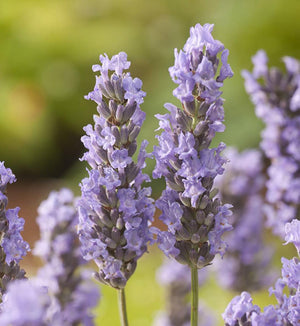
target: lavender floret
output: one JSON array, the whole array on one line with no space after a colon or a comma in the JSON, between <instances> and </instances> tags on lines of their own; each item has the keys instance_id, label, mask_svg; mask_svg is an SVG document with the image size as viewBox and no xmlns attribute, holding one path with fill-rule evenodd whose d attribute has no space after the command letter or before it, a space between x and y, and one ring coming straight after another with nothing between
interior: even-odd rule
<instances>
[{"instance_id":1,"label":"lavender floret","mask_svg":"<svg viewBox=\"0 0 300 326\"><path fill-rule=\"evenodd\" d=\"M300 146L300 103L299 99L300 89L300 63L296 59L289 57L284 57L283 60L286 68L286 72L282 72L277 68L267 68L268 59L266 53L261 50L252 59L254 66L253 72L243 71L243 76L245 79L245 87L255 105L256 115L263 120L266 126L262 133L261 147L270 161L270 165L268 169L268 175L266 199L265 212L267 219L267 226L271 228L275 234L284 237L284 225L300 215L300 154L299 150Z\"/></svg>"},{"instance_id":2,"label":"lavender floret","mask_svg":"<svg viewBox=\"0 0 300 326\"><path fill-rule=\"evenodd\" d=\"M299 257L300 255L300 224L297 220L293 220L291 223L287 223L285 226L285 231L286 237L285 235L286 244L289 243L293 243L298 252Z\"/></svg>"},{"instance_id":3,"label":"lavender floret","mask_svg":"<svg viewBox=\"0 0 300 326\"><path fill-rule=\"evenodd\" d=\"M46 200L42 202L38 209L39 215L37 219L40 228L41 238L36 244L34 254L40 257L44 261L44 266L38 270L37 278L42 285L48 289L48 293L56 303L57 309L49 309L48 317L53 325L68 325L72 326L81 323L87 326L94 325L91 313L91 309L97 305L99 298L99 292L90 279L91 274L81 269L84 262L81 255L80 246L77 235L78 216L75 206L75 201L73 193L68 189L64 188L59 191L53 191Z\"/></svg>"},{"instance_id":4,"label":"lavender floret","mask_svg":"<svg viewBox=\"0 0 300 326\"><path fill-rule=\"evenodd\" d=\"M0 162L0 267L0 302L9 282L16 279L21 279L25 277L25 270L20 269L19 262L27 253L30 249L28 243L24 241L20 233L23 229L24 225L24 219L18 217L19 208L10 209L6 209L8 201L6 194L7 183L15 183L16 179L10 168L5 168L4 162Z\"/></svg>"},{"instance_id":5,"label":"lavender floret","mask_svg":"<svg viewBox=\"0 0 300 326\"><path fill-rule=\"evenodd\" d=\"M235 325L244 326L252 326L251 321L252 315L256 315L260 312L260 308L252 303L251 295L247 292L243 292L240 296L237 296L230 302L222 316L225 322L225 326L237 326Z\"/></svg>"},{"instance_id":6,"label":"lavender floret","mask_svg":"<svg viewBox=\"0 0 300 326\"><path fill-rule=\"evenodd\" d=\"M228 247L226 254L226 259L217 261L215 265L218 275L218 279L221 285L229 289L237 291L245 291L258 290L263 287L271 284L275 275L271 271L270 266L273 252L271 247L265 244L263 235L264 231L263 196L265 179L264 170L264 161L262 153L257 150L249 150L239 153L233 148L227 148L226 155L230 161L223 175L217 177L216 184L220 190L219 195L221 199L233 205L233 213L230 218L230 222L233 226L235 231L230 233L225 237Z\"/></svg>"},{"instance_id":7,"label":"lavender floret","mask_svg":"<svg viewBox=\"0 0 300 326\"><path fill-rule=\"evenodd\" d=\"M146 252L148 243L152 238L149 228L154 212L151 196L151 188L144 188L142 184L151 180L141 171L146 166L145 160L148 156L145 150L148 141L142 141L136 163L132 158L138 148L136 140L145 117L145 113L139 108L146 93L141 90L142 84L141 80L137 78L132 78L129 72L124 72L130 65L125 52L121 52L110 59L105 55L100 57L101 65L92 66L94 71L100 71L100 76L96 76L96 84L94 90L85 98L94 100L97 104L98 115L94 116L95 126L88 125L84 129L87 135L82 137L82 142L88 150L82 158L90 164L89 177L82 180L81 185L82 196L78 203L79 217L79 237L82 243L83 257L88 260L94 259L99 268L99 273L96 273L96 279L115 288L122 289L136 268L137 260Z\"/></svg>"},{"instance_id":8,"label":"lavender floret","mask_svg":"<svg viewBox=\"0 0 300 326\"><path fill-rule=\"evenodd\" d=\"M0 306L0 324L3 326L28 326L26 325L35 326L40 326L55 325L49 323L48 316L48 310L51 305L51 300L47 292L47 289L40 286L39 284L32 280L23 279L21 280L16 280L10 283L6 292L3 298L3 302Z\"/></svg>"},{"instance_id":9,"label":"lavender floret","mask_svg":"<svg viewBox=\"0 0 300 326\"><path fill-rule=\"evenodd\" d=\"M224 49L223 44L213 39L211 33L214 25L207 24L203 26L199 24L191 28L189 37L183 49L179 51L175 50L175 61L174 66L169 68L170 75L178 86L172 94L181 101L183 110L168 102L164 107L170 112L164 115L156 115L162 133L157 136L160 145L154 147L154 154L156 161L156 166L153 172L153 178L165 177L166 183L166 188L155 204L162 212L160 219L169 227L167 231L153 230L156 234L160 249L168 256L174 258L181 263L200 268L209 264L217 253L224 255L226 246L221 237L223 233L231 229L226 219L231 215L230 205L221 203L219 199L215 198L216 191L213 187L215 177L223 173L226 159L220 155L225 146L222 142L215 148L208 148L216 132L224 131L223 123L224 118L223 101L220 89L225 79L232 76L232 72L227 62L228 51ZM221 64L219 58L221 54Z\"/></svg>"}]
</instances>

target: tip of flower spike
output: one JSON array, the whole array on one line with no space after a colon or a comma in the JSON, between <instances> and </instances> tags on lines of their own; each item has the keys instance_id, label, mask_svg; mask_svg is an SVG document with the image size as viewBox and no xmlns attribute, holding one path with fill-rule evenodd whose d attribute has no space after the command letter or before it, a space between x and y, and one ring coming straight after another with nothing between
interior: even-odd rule
<instances>
[{"instance_id":1,"label":"tip of flower spike","mask_svg":"<svg viewBox=\"0 0 300 326\"><path fill-rule=\"evenodd\" d=\"M201 51L205 45L207 51L208 49L212 56L213 55L217 54L219 52L224 49L224 45L219 41L214 39L211 33L212 33L214 26L213 24L206 24L202 25L198 23L194 26L196 27L191 27L190 32L190 36L184 46L184 51L191 52L191 51L196 49L197 50L201 49Z\"/></svg>"},{"instance_id":2,"label":"tip of flower spike","mask_svg":"<svg viewBox=\"0 0 300 326\"><path fill-rule=\"evenodd\" d=\"M5 162L0 162L0 191L3 191L7 184L10 183L10 184L16 181L16 178L14 174L13 174L11 169L7 168L5 168L4 163Z\"/></svg>"},{"instance_id":3,"label":"tip of flower spike","mask_svg":"<svg viewBox=\"0 0 300 326\"><path fill-rule=\"evenodd\" d=\"M108 58L107 54L101 55L100 54L99 59L102 64L102 66L98 65L94 65L93 68L97 69L94 71L99 71L103 74L107 76L107 74L109 70L114 71L118 74L116 75L122 75L123 71L129 68L131 63L127 60L127 54L124 52L120 52L119 54L115 55L110 59Z\"/></svg>"},{"instance_id":4,"label":"tip of flower spike","mask_svg":"<svg viewBox=\"0 0 300 326\"><path fill-rule=\"evenodd\" d=\"M142 81L138 78L131 78L130 72L124 73L122 72L130 67L130 63L127 59L127 54L123 52L118 53L120 54L114 55L110 60L107 54L100 55L100 60L101 64L96 64L91 67L94 72L100 71L100 75L96 75L96 81L94 90L84 97L86 99L95 101L104 111L109 117L112 112L114 115L114 109L111 113L108 108L104 108L100 105L103 104L102 96L110 100L116 101L120 104L124 104L124 99L128 100L128 105L140 104L143 103L146 93L141 90L142 86ZM122 117L122 112L117 111L121 120ZM112 70L112 73L108 72Z\"/></svg>"},{"instance_id":5,"label":"tip of flower spike","mask_svg":"<svg viewBox=\"0 0 300 326\"><path fill-rule=\"evenodd\" d=\"M190 36L186 42L182 50L178 51L176 48L174 52L175 58L174 66L169 68L169 72L172 79L179 86L173 91L173 95L178 98L181 102L193 102L196 98L199 102L204 100L208 103L215 102L221 96L222 92L218 89L223 86L224 79L234 76L230 66L227 62L228 52L220 41L214 39L211 33L213 29L213 24L206 24L202 26L198 23L195 27L191 27L190 32ZM221 61L220 70L217 69L220 61L219 56L221 54ZM218 76L218 70L220 73Z\"/></svg>"}]
</instances>

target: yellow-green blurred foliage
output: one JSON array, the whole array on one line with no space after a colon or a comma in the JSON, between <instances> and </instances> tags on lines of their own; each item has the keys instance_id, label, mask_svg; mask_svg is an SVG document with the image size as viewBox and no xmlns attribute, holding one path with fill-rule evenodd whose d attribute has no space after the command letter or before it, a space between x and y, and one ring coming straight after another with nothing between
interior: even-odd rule
<instances>
[{"instance_id":1,"label":"yellow-green blurred foliage","mask_svg":"<svg viewBox=\"0 0 300 326\"><path fill-rule=\"evenodd\" d=\"M170 80L167 68L173 64L173 49L182 47L189 34L189 28L197 23L215 23L214 37L222 41L230 51L229 61L235 73L234 78L225 82L224 93L227 131L217 139L240 148L258 145L261 125L255 117L252 106L244 90L240 71L244 68L251 68L250 58L258 49L265 48L272 64L280 65L280 58L284 55L299 57L300 5L299 0L261 0L247 1L241 0L211 1L147 0L2 0L0 6L0 156L18 175L39 176L61 176L76 162L83 150L80 140L83 126L92 120L95 105L82 99L94 86L94 76L90 66L97 62L100 53L106 53L110 56L121 51L126 51L132 64L131 72L142 79L147 96L143 108L148 113L140 138L148 138L150 151L155 141L153 136L157 123L153 115L162 111L165 101L175 101L172 97L172 91L175 85ZM150 163L149 171L154 166Z\"/></svg>"}]
</instances>

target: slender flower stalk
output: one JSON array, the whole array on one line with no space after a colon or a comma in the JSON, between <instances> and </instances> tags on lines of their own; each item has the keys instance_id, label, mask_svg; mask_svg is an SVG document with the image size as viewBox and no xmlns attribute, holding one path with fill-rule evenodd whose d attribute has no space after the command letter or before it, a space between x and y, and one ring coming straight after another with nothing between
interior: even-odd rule
<instances>
[{"instance_id":1,"label":"slender flower stalk","mask_svg":"<svg viewBox=\"0 0 300 326\"><path fill-rule=\"evenodd\" d=\"M284 237L284 225L300 215L300 156L299 152L300 144L300 62L292 57L284 57L283 59L287 72L283 72L277 68L267 68L268 59L266 53L261 49L252 59L254 65L253 72L244 71L245 85L247 92L249 93L254 104L257 116L263 120L266 126L262 133L262 138L261 147L270 162L268 169L268 176L266 197L267 203L264 208L267 219L267 226L271 228L275 234Z\"/></svg>"},{"instance_id":2,"label":"slender flower stalk","mask_svg":"<svg viewBox=\"0 0 300 326\"><path fill-rule=\"evenodd\" d=\"M128 324L127 311L126 306L125 289L123 288L118 290L118 298L119 308L119 312L121 319L121 325L124 326L128 326Z\"/></svg>"},{"instance_id":3,"label":"slender flower stalk","mask_svg":"<svg viewBox=\"0 0 300 326\"><path fill-rule=\"evenodd\" d=\"M191 266L191 288L192 292L191 307L191 326L198 326L198 291L199 293L198 284L198 271L197 267L193 266L192 268Z\"/></svg>"},{"instance_id":4,"label":"slender flower stalk","mask_svg":"<svg viewBox=\"0 0 300 326\"><path fill-rule=\"evenodd\" d=\"M6 190L8 183L12 183L16 181L15 177L10 168L5 168L4 162L0 162L0 303L1 303L3 294L6 292L8 284L12 281L18 279L23 279L25 276L25 271L19 267L20 260L25 256L30 249L28 243L24 241L20 233L23 229L24 225L24 219L18 217L19 208L11 209L6 209L8 201L6 194Z\"/></svg>"},{"instance_id":5,"label":"slender flower stalk","mask_svg":"<svg viewBox=\"0 0 300 326\"><path fill-rule=\"evenodd\" d=\"M229 162L223 175L216 177L216 184L220 191L219 195L221 199L233 205L233 213L230 218L230 222L233 226L235 231L228 234L224 237L228 245L228 249L226 253L226 259L222 260L218 260L214 266L217 272L218 280L221 285L226 288L235 291L247 291L258 290L263 287L270 286L275 278L275 274L271 269L271 262L273 251L271 246L266 245L264 237L264 216L263 211L265 184L265 160L261 151L252 149L246 150L240 153L235 148L228 148L225 152L226 158L228 156Z\"/></svg>"},{"instance_id":6,"label":"slender flower stalk","mask_svg":"<svg viewBox=\"0 0 300 326\"><path fill-rule=\"evenodd\" d=\"M124 72L130 65L125 52L121 52L110 59L105 55L100 55L101 65L94 65L92 70L100 72L100 76L96 76L96 84L94 90L85 97L96 102L98 114L94 116L95 126L88 125L84 129L87 135L82 137L83 144L88 150L82 158L90 164L89 176L82 181L81 186L82 196L78 202L79 216L79 237L82 243L83 257L88 260L94 260L98 266L99 272L94 274L97 280L119 290L124 289L128 280L135 270L138 260L147 250L147 244L153 239L149 227L154 215L154 206L150 197L152 188L143 188L142 183L150 181L148 176L141 172L145 165L147 141L143 140L136 162L132 158L138 148L136 140L146 115L140 108L145 92L141 91L142 83L139 78L132 78L129 72ZM123 311L123 321L127 313Z\"/></svg>"},{"instance_id":7,"label":"slender flower stalk","mask_svg":"<svg viewBox=\"0 0 300 326\"><path fill-rule=\"evenodd\" d=\"M73 193L68 189L64 188L59 191L53 191L46 200L41 203L38 209L39 214L37 219L40 229L41 238L36 244L34 250L34 254L40 257L44 263L44 266L38 270L37 278L42 286L47 287L49 294L56 303L56 309L52 308L52 315L48 314L49 319L53 325L58 325L75 326L79 324L90 326L94 325L90 310L98 303L99 295L98 291L91 280L87 271L82 269L84 262L80 252L80 246L77 235L78 215L75 208L75 199Z\"/></svg>"},{"instance_id":8,"label":"slender flower stalk","mask_svg":"<svg viewBox=\"0 0 300 326\"><path fill-rule=\"evenodd\" d=\"M190 268L186 265L180 264L172 259L165 259L164 263L160 267L157 271L156 276L158 283L166 289L166 311L159 312L155 318L153 326L187 326L190 324L191 314L191 306L188 301L188 296L191 291L191 281ZM198 321L197 326L210 326L215 325L215 319L212 313L204 303L200 302L195 306L198 310ZM208 269L197 270L197 281L200 288L206 281L208 274Z\"/></svg>"},{"instance_id":9,"label":"slender flower stalk","mask_svg":"<svg viewBox=\"0 0 300 326\"><path fill-rule=\"evenodd\" d=\"M208 148L216 132L224 131L223 121L224 117L223 102L220 89L225 79L234 75L227 61L228 53L221 42L214 40L211 34L214 25L207 24L203 26L199 24L191 28L189 37L183 49L179 51L175 50L175 64L169 70L172 80L179 85L172 94L181 101L182 109L168 102L165 106L170 113L163 115L157 115L162 133L158 137L159 145L154 148L154 154L156 161L156 166L153 172L153 178L165 177L166 183L166 188L155 204L162 212L160 218L168 227L168 231L153 230L156 234L160 249L169 257L174 257L178 262L189 265L191 269L198 269L210 264L216 254L224 254L226 246L221 237L224 232L232 229L226 219L231 213L230 209L231 205L222 205L219 199L215 197L217 192L213 187L215 177L224 171L223 165L227 160L220 155L225 146L222 142L217 148ZM193 288L192 293L196 294L197 289ZM221 58L221 65L219 59L219 54Z\"/></svg>"}]
</instances>

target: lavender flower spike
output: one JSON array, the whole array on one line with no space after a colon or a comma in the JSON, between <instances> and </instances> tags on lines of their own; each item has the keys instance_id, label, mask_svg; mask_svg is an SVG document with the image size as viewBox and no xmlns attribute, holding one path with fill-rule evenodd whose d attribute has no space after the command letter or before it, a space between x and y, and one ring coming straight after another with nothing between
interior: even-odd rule
<instances>
[{"instance_id":1,"label":"lavender flower spike","mask_svg":"<svg viewBox=\"0 0 300 326\"><path fill-rule=\"evenodd\" d=\"M225 146L222 142L217 148L208 148L216 132L224 132L224 112L220 89L225 79L233 75L227 60L228 52L221 42L214 40L211 34L214 25L206 24L202 26L198 24L190 29L190 35L183 49L179 51L175 50L175 60L174 67L168 68L173 81L179 85L172 93L181 101L183 110L168 102L165 106L169 113L157 116L162 133L158 136L159 145L154 148L154 154L156 161L156 166L153 172L153 178L165 177L167 186L156 203L157 207L163 212L160 218L168 227L167 231L156 231L160 249L169 257L173 257L179 262L197 268L210 264L216 254L224 254L226 246L221 237L224 232L232 229L227 220L231 213L229 204L222 205L219 199L215 198L217 191L213 187L215 177L223 173L226 159L220 155Z\"/></svg>"},{"instance_id":2,"label":"lavender flower spike","mask_svg":"<svg viewBox=\"0 0 300 326\"><path fill-rule=\"evenodd\" d=\"M30 250L28 243L24 241L20 233L23 229L24 223L24 219L18 217L19 208L11 209L6 209L8 201L6 194L6 188L8 183L12 183L16 181L16 179L12 171L4 166L4 162L0 162L0 267L0 303L2 300L2 296L5 292L9 282L16 279L22 279L25 275L25 271L19 268L19 262L26 254Z\"/></svg>"},{"instance_id":3,"label":"lavender flower spike","mask_svg":"<svg viewBox=\"0 0 300 326\"><path fill-rule=\"evenodd\" d=\"M264 172L266 159L262 155L261 151L252 149L239 153L233 148L228 148L225 154L230 161L224 174L216 178L216 184L220 191L219 195L222 200L233 204L233 213L230 218L230 222L233 226L235 231L228 234L225 239L228 245L228 249L224 260L218 260L215 266L218 273L218 279L221 285L231 290L240 291L258 290L265 286L270 286L274 275L270 268L273 251L270 246L265 245L263 237L264 229L263 196L265 180Z\"/></svg>"},{"instance_id":4,"label":"lavender flower spike","mask_svg":"<svg viewBox=\"0 0 300 326\"><path fill-rule=\"evenodd\" d=\"M80 270L84 262L82 258L76 229L78 222L78 216L75 206L75 200L73 194L69 189L64 188L59 191L53 191L46 200L42 202L38 209L39 215L37 219L40 228L41 238L36 244L34 254L39 256L44 262L44 266L38 270L37 278L41 285L47 288L52 300L56 302L57 309L49 309L48 317L52 325L62 325L71 326L79 324L90 326L94 325L90 310L97 305L99 294L93 283L88 276L86 271Z\"/></svg>"},{"instance_id":5,"label":"lavender flower spike","mask_svg":"<svg viewBox=\"0 0 300 326\"><path fill-rule=\"evenodd\" d=\"M92 70L100 72L100 76L96 76L96 84L94 89L86 98L96 101L98 114L94 116L95 126L88 125L84 129L87 135L82 137L82 142L88 150L82 158L90 164L89 177L82 180L81 186L82 196L78 203L79 215L79 237L82 243L84 259L95 261L99 268L96 278L101 282L118 289L123 289L136 268L137 260L147 251L147 243L151 240L152 236L149 230L149 225L152 220L154 212L154 206L150 197L152 188L143 188L142 183L150 180L148 176L142 173L147 155L145 149L147 142L142 142L140 151L136 163L132 158L137 149L137 144L136 140L145 117L145 113L139 108L146 93L141 90L142 83L140 79L131 77L130 72L123 72L131 65L123 51L109 59L107 55L100 56L101 65L94 65Z\"/></svg>"},{"instance_id":6,"label":"lavender flower spike","mask_svg":"<svg viewBox=\"0 0 300 326\"><path fill-rule=\"evenodd\" d=\"M283 72L276 68L268 68L267 64L268 60L266 53L261 50L252 58L254 66L253 72L243 71L243 76L245 79L245 86L255 106L257 116L263 120L266 126L262 133L262 138L261 147L270 161L270 165L267 170L269 178L266 184L267 186L265 212L267 219L267 226L271 228L275 234L280 235L283 239L285 235L284 225L300 215L300 144L300 62L292 57L284 57L283 60L286 67L286 72Z\"/></svg>"}]
</instances>

